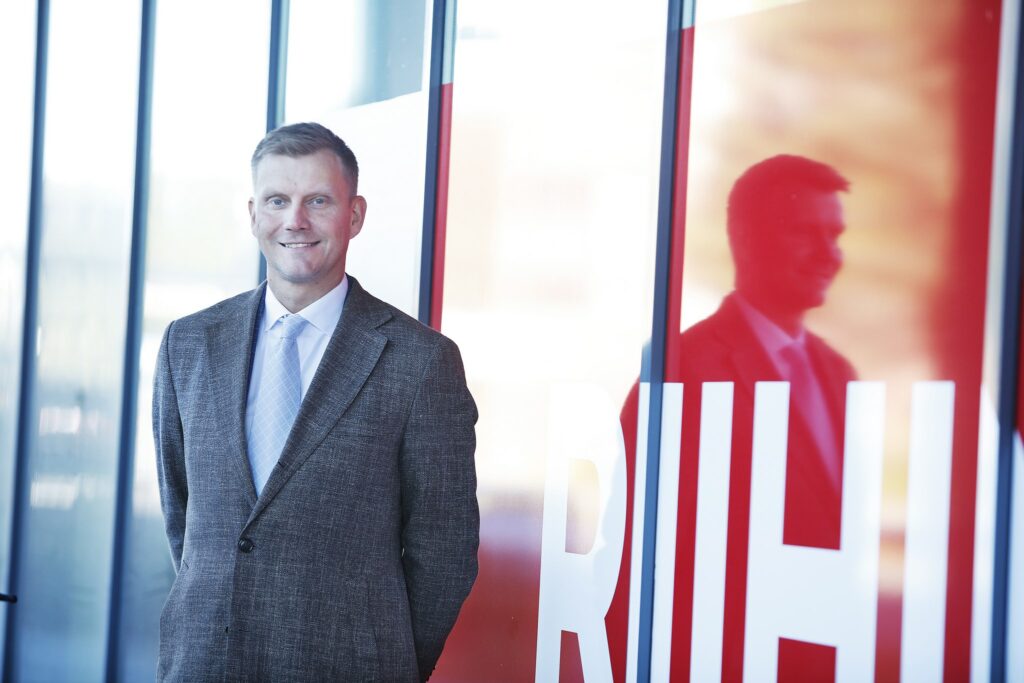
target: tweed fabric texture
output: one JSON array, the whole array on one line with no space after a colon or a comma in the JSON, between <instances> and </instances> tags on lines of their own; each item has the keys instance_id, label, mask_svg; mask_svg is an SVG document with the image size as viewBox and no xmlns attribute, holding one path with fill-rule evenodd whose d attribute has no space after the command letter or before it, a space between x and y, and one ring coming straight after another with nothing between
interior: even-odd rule
<instances>
[{"instance_id":1,"label":"tweed fabric texture","mask_svg":"<svg viewBox=\"0 0 1024 683\"><path fill-rule=\"evenodd\" d=\"M170 324L161 344L154 389L154 428L161 499L176 578L162 614L158 681L418 681L429 677L476 574L479 519L474 462L476 408L467 388L459 352L453 342L365 292L352 277L344 311L298 412L278 462L257 496L248 462L244 424L251 351L264 291L262 287Z\"/></svg>"}]
</instances>

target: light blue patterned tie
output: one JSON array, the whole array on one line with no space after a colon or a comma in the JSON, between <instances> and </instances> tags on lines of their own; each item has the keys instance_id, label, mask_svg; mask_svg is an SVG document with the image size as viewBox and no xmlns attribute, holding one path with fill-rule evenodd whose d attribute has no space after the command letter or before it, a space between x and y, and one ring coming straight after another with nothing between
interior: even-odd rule
<instances>
[{"instance_id":1,"label":"light blue patterned tie","mask_svg":"<svg viewBox=\"0 0 1024 683\"><path fill-rule=\"evenodd\" d=\"M285 315L278 319L268 332L266 353L259 393L254 404L250 432L248 436L248 453L257 495L261 492L280 456L297 414L301 400L301 374L296 339L308 322L298 315Z\"/></svg>"}]
</instances>

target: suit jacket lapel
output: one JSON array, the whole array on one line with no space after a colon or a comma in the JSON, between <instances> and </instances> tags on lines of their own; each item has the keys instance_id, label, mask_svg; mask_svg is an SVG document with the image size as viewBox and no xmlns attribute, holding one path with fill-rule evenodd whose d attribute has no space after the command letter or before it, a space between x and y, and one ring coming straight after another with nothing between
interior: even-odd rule
<instances>
[{"instance_id":1,"label":"suit jacket lapel","mask_svg":"<svg viewBox=\"0 0 1024 683\"><path fill-rule=\"evenodd\" d=\"M722 304L722 326L719 330L719 335L723 342L731 347L731 360L736 370L741 388L747 392L753 406L756 381L789 381L779 373L730 295ZM788 443L801 443L813 449L817 457L821 457L809 425L801 412L796 409L791 397L789 408L789 423L791 430L787 438ZM824 378L818 370L822 364L812 357L821 351L814 345L822 343L808 332L808 351L812 358L817 378L827 399L832 397L831 387L836 383L833 377ZM830 416L835 414L835 405L827 408Z\"/></svg>"},{"instance_id":2,"label":"suit jacket lapel","mask_svg":"<svg viewBox=\"0 0 1024 683\"><path fill-rule=\"evenodd\" d=\"M731 349L730 359L736 371L738 384L753 399L755 392L755 384L759 381L781 381L782 379L767 354L763 349L739 309L731 294L724 299L720 309L720 325L715 332L722 343Z\"/></svg>"},{"instance_id":3,"label":"suit jacket lapel","mask_svg":"<svg viewBox=\"0 0 1024 683\"><path fill-rule=\"evenodd\" d=\"M256 326L260 317L266 284L254 289L244 300L244 304L207 331L213 399L212 412L220 422L221 433L225 435L240 489L245 493L251 505L256 503L256 495L247 454L245 423L247 396Z\"/></svg>"},{"instance_id":4,"label":"suit jacket lapel","mask_svg":"<svg viewBox=\"0 0 1024 683\"><path fill-rule=\"evenodd\" d=\"M749 395L750 405L753 409L756 381L787 381L778 371L763 348L730 295L723 302L721 309L722 325L717 331L721 341L731 348L731 360L736 370L740 387ZM787 435L787 452L786 467L794 466L799 472L794 475L809 483L802 489L819 499L818 510L832 510L828 505L829 495L836 496L835 487L818 464L823 456L820 452L804 417L795 407L791 399L789 410L789 431ZM824 379L819 376L825 396L830 396L835 377ZM812 449L813 453L804 453L795 458L789 457L794 444L801 444L804 449ZM813 335L808 333L808 346L810 354L814 343L822 343ZM820 352L815 346L812 352ZM816 363L816 369L822 364Z\"/></svg>"},{"instance_id":5,"label":"suit jacket lapel","mask_svg":"<svg viewBox=\"0 0 1024 683\"><path fill-rule=\"evenodd\" d=\"M272 472L251 514L249 522L255 519L283 487L291 476L311 455L347 409L375 367L388 339L375 329L392 317L391 312L366 293L354 278L349 276L350 285L343 312L300 408L278 464Z\"/></svg>"}]
</instances>

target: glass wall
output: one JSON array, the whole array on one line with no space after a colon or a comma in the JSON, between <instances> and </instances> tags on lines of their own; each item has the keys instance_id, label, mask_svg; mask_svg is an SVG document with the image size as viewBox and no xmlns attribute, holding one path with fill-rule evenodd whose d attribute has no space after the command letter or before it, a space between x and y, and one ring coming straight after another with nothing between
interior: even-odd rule
<instances>
[{"instance_id":1,"label":"glass wall","mask_svg":"<svg viewBox=\"0 0 1024 683\"><path fill-rule=\"evenodd\" d=\"M59 0L50 4L48 77L43 173L40 263L34 404L28 407L32 428L26 458L27 505L22 512L18 554L19 598L11 635L12 678L25 681L71 681L100 679L105 669L119 428L132 202L140 15L138 4L127 0L107 0L99 6ZM99 42L87 27L98 11L108 19L104 39Z\"/></svg>"},{"instance_id":2,"label":"glass wall","mask_svg":"<svg viewBox=\"0 0 1024 683\"><path fill-rule=\"evenodd\" d=\"M964 680L987 672L991 592L977 591L978 580L990 581L991 562L975 566L976 548L992 547L988 463L994 459L997 359L1000 323L986 327L986 310L1002 310L1002 286L987 293L990 269L1002 274L1003 223L989 234L1000 26L998 3L788 3L698 3L696 27L683 35L693 44L688 148L675 198L685 206L674 226L675 254L665 391L680 395L680 404L663 415L663 430L675 430L677 467L678 531L657 541L676 546L674 586L655 585L655 602L670 599L675 607L663 623L672 634L653 655L674 680L733 679L756 672L777 671L780 679Z\"/></svg>"},{"instance_id":3,"label":"glass wall","mask_svg":"<svg viewBox=\"0 0 1024 683\"><path fill-rule=\"evenodd\" d=\"M560 659L565 680L623 678L626 656L624 589L620 591L604 637L605 616L618 585L622 556L628 547L626 484L633 470L619 427L619 410L641 370L641 351L650 332L664 62L665 1L634 3L629 8L561 2L496 3L462 0L458 7L442 331L460 345L479 410L477 464L481 513L480 575L435 674L438 681L558 680Z\"/></svg>"},{"instance_id":4,"label":"glass wall","mask_svg":"<svg viewBox=\"0 0 1024 683\"><path fill-rule=\"evenodd\" d=\"M250 154L266 129L268 92L283 92L285 121L322 121L352 144L369 216L347 264L368 290L414 315L422 312L421 268L432 268L431 322L459 344L478 408L479 577L433 675L434 681L800 679L985 680L990 661L993 599L1008 602L1008 680L1019 680L1024 465L1017 438L1009 596L995 586L998 451L997 388L1005 380L1001 358L1003 289L1022 255L1008 253L1007 202L1022 190L1010 175L1020 16L1014 0L706 1L646 0L625 6L567 0L396 2L300 0L278 3L286 30L283 69L269 69L272 1L156 2L150 127L136 160L141 1L49 1L46 107L33 112L36 3L16 3L3 11L0 179L9 193L7 227L0 231L0 592L18 592L19 603L0 605L5 680L32 681L149 680L156 672L159 615L174 577L161 516L150 423L152 379L160 337L170 322L258 284L258 250L249 230ZM31 189L34 118L42 125L41 186ZM132 240L146 245L141 279L129 279ZM435 10L450 20L443 46L432 43ZM129 301L141 305L141 337L127 329ZM39 280L25 282L37 237ZM33 360L21 398L22 351ZM135 425L135 443L121 444L124 424ZM37 322L23 350L23 319ZM137 378L138 400L120 414ZM435 254L421 253L433 227Z\"/></svg>"},{"instance_id":5,"label":"glass wall","mask_svg":"<svg viewBox=\"0 0 1024 683\"><path fill-rule=\"evenodd\" d=\"M5 19L0 26L0 64L4 64L9 73L5 87L5 104L0 109L0 145L5 151L0 158L0 186L7 188L10 212L7 225L0 233L0 592L9 592L8 579L13 500L21 363L21 350L24 307L33 124L33 111L36 16L35 8L25 2L5 9ZM6 609L0 606L0 644L6 631Z\"/></svg>"},{"instance_id":6,"label":"glass wall","mask_svg":"<svg viewBox=\"0 0 1024 683\"><path fill-rule=\"evenodd\" d=\"M1024 683L1024 649L1014 644L1024 642L1024 438L1024 347L1022 343L1018 379L1018 410L1013 444L1012 485L1012 502L1010 518L1010 550L1009 555L1007 609L1008 614L1006 660L1007 682L1012 683Z\"/></svg>"},{"instance_id":7,"label":"glass wall","mask_svg":"<svg viewBox=\"0 0 1024 683\"><path fill-rule=\"evenodd\" d=\"M134 473L125 557L118 673L121 680L147 680L155 676L159 615L174 576L161 514L151 423L152 382L158 348L164 330L171 321L253 287L257 282L258 251L248 226L247 200L251 193L249 157L265 129L270 3L239 1L226 3L178 2L158 4L154 56L151 156L142 338L141 343ZM218 102L218 106L195 106L202 103Z\"/></svg>"},{"instance_id":8,"label":"glass wall","mask_svg":"<svg viewBox=\"0 0 1024 683\"><path fill-rule=\"evenodd\" d=\"M360 164L359 193L367 199L367 215L363 230L351 246L346 267L368 291L416 317L418 312L424 187L427 149L428 73L430 58L431 1L406 0L384 3L369 0L294 0L290 5L285 122L315 120L331 128L350 145Z\"/></svg>"}]
</instances>

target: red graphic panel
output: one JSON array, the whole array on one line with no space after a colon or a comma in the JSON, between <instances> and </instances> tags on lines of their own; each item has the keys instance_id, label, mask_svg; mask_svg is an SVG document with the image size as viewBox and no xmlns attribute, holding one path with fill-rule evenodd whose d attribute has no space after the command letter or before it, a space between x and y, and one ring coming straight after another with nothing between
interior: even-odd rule
<instances>
[{"instance_id":1,"label":"red graphic panel","mask_svg":"<svg viewBox=\"0 0 1024 683\"><path fill-rule=\"evenodd\" d=\"M661 472L678 465L678 477L661 478L658 500L678 500L675 519L635 519L645 500L646 385L637 384L619 404L637 369L621 359L648 328L620 298L648 274L615 258L638 243L622 219L601 223L619 204L603 200L624 181L611 151L589 158L592 140L575 145L574 126L544 127L570 105L568 97L538 116L503 117L480 102L459 131L451 205L441 200L448 172L440 167L434 325L439 323L443 258L449 259L445 329L463 345L480 407L481 572L438 668L438 681L627 680L636 662L638 579L633 536L657 523L660 580L655 582L651 674L675 681L776 677L780 680L967 680L972 662L972 603L983 359L994 110L1000 15L997 2L866 2L765 3L765 9L730 14L727 3L703 3L709 13L682 33L664 393ZM526 101L492 89L508 109ZM442 101L445 120L450 116L450 87ZM473 47L486 57L489 37Z\"/></svg>"},{"instance_id":2,"label":"red graphic panel","mask_svg":"<svg viewBox=\"0 0 1024 683\"><path fill-rule=\"evenodd\" d=\"M972 571L999 8L996 2L947 4L939 13L931 3L801 3L702 23L682 44L692 45L692 91L681 88L666 380L683 384L671 680L689 680L694 657L690 641L705 625L693 622L703 382L731 382L733 387L721 676L738 681L761 646L746 639L776 617L759 615L753 625L748 596L758 382L784 381L788 386L780 556L788 547L831 551L839 562L844 535L859 513L878 514L874 633L844 636L861 643L873 639L877 680L899 680L902 635L919 626L903 622L904 585L914 559L905 556L916 498L910 476L916 446L926 437L913 431L912 417L947 399L952 403L949 424L933 425L940 434L948 426L950 449L948 519L939 514L934 527L946 538L942 649L934 655L946 680L966 680L970 666ZM844 501L844 475L864 463L843 463L850 434L848 385L858 379L880 384L885 427L879 427L880 512L863 509L863 500ZM800 631L802 638L782 638L773 655L782 680L835 665L834 636L808 627L817 616L801 617L800 608L777 615L779 636ZM909 655L905 675L928 647L919 646ZM829 555L791 551L792 557L829 558Z\"/></svg>"},{"instance_id":3,"label":"red graphic panel","mask_svg":"<svg viewBox=\"0 0 1024 683\"><path fill-rule=\"evenodd\" d=\"M835 681L835 670L836 648L783 638L779 638L779 655L778 680L785 683L829 683Z\"/></svg>"}]
</instances>

